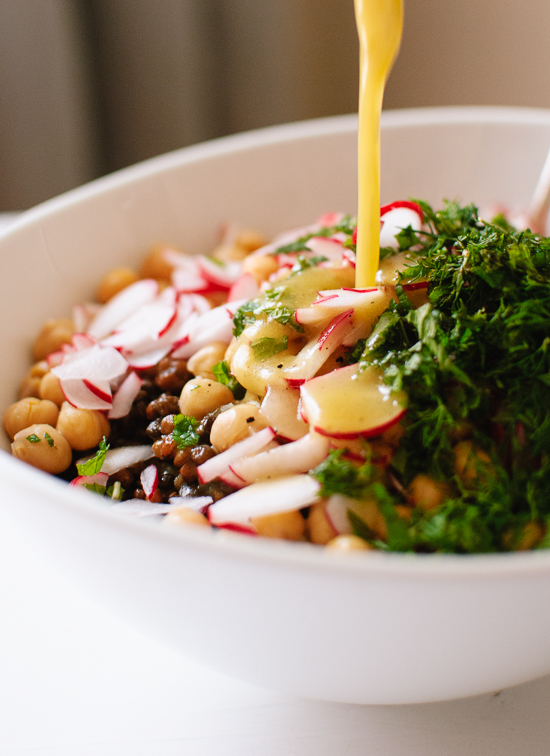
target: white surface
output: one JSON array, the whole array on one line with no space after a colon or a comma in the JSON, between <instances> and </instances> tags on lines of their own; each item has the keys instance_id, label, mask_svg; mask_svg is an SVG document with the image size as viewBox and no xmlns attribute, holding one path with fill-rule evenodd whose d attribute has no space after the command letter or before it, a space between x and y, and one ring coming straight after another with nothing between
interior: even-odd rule
<instances>
[{"instance_id":1,"label":"white surface","mask_svg":"<svg viewBox=\"0 0 550 756\"><path fill-rule=\"evenodd\" d=\"M550 742L550 677L496 694L450 702L407 706L366 706L322 703L276 694L235 681L195 665L142 636L89 601L35 555L24 540L0 518L0 671L0 754L56 756L314 756L547 756Z\"/></svg>"}]
</instances>

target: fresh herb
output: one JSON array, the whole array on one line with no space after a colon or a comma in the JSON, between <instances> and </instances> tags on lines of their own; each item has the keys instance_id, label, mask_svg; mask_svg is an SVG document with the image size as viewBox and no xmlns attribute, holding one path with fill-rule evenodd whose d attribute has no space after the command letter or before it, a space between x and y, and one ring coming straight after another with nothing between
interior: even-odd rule
<instances>
[{"instance_id":1,"label":"fresh herb","mask_svg":"<svg viewBox=\"0 0 550 756\"><path fill-rule=\"evenodd\" d=\"M232 392L235 398L239 400L243 398L245 394L245 389L236 379L231 373L227 361L223 360L213 366L212 371L218 382L228 387Z\"/></svg>"},{"instance_id":2,"label":"fresh herb","mask_svg":"<svg viewBox=\"0 0 550 756\"><path fill-rule=\"evenodd\" d=\"M349 244L343 243L346 246L355 248L351 241L356 224L356 220L349 215L345 215L339 222L333 225L320 228L304 235L297 240L288 244L278 247L272 254L276 255L281 254L293 254L305 251L309 252L312 250L306 245L309 240L316 237L330 237L340 233L346 234L349 238Z\"/></svg>"},{"instance_id":3,"label":"fresh herb","mask_svg":"<svg viewBox=\"0 0 550 756\"><path fill-rule=\"evenodd\" d=\"M312 267L315 267L321 263L329 259L322 255L307 257L299 255L297 258L296 262L291 269L291 275L302 272L302 271Z\"/></svg>"},{"instance_id":4,"label":"fresh herb","mask_svg":"<svg viewBox=\"0 0 550 756\"><path fill-rule=\"evenodd\" d=\"M37 443L41 441L41 439L38 435L33 433L28 436L26 436L26 440L27 440L31 443Z\"/></svg>"},{"instance_id":5,"label":"fresh herb","mask_svg":"<svg viewBox=\"0 0 550 756\"><path fill-rule=\"evenodd\" d=\"M343 456L344 449L330 450L328 457L309 473L322 485L318 495L322 497L327 497L333 494L342 494L351 498L360 499L367 497L370 493L372 484L375 478L375 471L372 465L368 462L359 467Z\"/></svg>"},{"instance_id":6,"label":"fresh herb","mask_svg":"<svg viewBox=\"0 0 550 756\"><path fill-rule=\"evenodd\" d=\"M257 318L263 317L268 321L275 321L285 325L289 325L297 331L301 333L304 331L303 327L296 323L293 310L278 301L284 293L284 287L278 287L267 291L263 296L250 301L241 306L236 312L233 319L233 335L237 337L241 335L245 328L249 325L255 322Z\"/></svg>"},{"instance_id":7,"label":"fresh herb","mask_svg":"<svg viewBox=\"0 0 550 756\"><path fill-rule=\"evenodd\" d=\"M253 350L255 359L260 360L264 360L269 358L286 350L288 345L288 337L286 335L280 338L263 337L251 342L251 347Z\"/></svg>"},{"instance_id":8,"label":"fresh herb","mask_svg":"<svg viewBox=\"0 0 550 756\"><path fill-rule=\"evenodd\" d=\"M407 544L420 551L483 552L506 550L519 542L527 522L550 522L550 246L550 240L528 231L517 231L500 217L492 223L480 220L475 206L448 202L443 210L435 211L426 203L420 202L428 228L418 233L408 229L398 236L403 246L415 246L410 265L396 288L396 298L380 318L364 346L359 367L378 366L388 387L405 390L410 398L399 448L391 463L403 491L420 472L449 485L449 494L438 507L424 512L416 508L410 523L396 523L401 534L388 535L388 547L403 549ZM476 483L468 486L455 469L455 447L464 433L487 462L480 463ZM407 298L406 283L428 280L428 302L414 310ZM387 503L380 506L388 524L391 519Z\"/></svg>"},{"instance_id":9,"label":"fresh herb","mask_svg":"<svg viewBox=\"0 0 550 756\"><path fill-rule=\"evenodd\" d=\"M82 486L93 493L100 494L98 495L104 496L106 492L106 486L96 482L92 483L84 483Z\"/></svg>"},{"instance_id":10,"label":"fresh herb","mask_svg":"<svg viewBox=\"0 0 550 756\"><path fill-rule=\"evenodd\" d=\"M197 445L200 439L199 435L195 432L198 422L194 417L179 414L174 416L174 427L171 434L174 441L179 449Z\"/></svg>"},{"instance_id":11,"label":"fresh herb","mask_svg":"<svg viewBox=\"0 0 550 756\"><path fill-rule=\"evenodd\" d=\"M98 450L94 456L83 463L76 465L78 474L82 476L91 476L100 472L105 459L106 453L109 447L104 436L101 442L100 442Z\"/></svg>"},{"instance_id":12,"label":"fresh herb","mask_svg":"<svg viewBox=\"0 0 550 756\"><path fill-rule=\"evenodd\" d=\"M48 444L48 445L51 449L52 447L57 448L53 439L49 433L45 432L44 434L44 438Z\"/></svg>"}]
</instances>

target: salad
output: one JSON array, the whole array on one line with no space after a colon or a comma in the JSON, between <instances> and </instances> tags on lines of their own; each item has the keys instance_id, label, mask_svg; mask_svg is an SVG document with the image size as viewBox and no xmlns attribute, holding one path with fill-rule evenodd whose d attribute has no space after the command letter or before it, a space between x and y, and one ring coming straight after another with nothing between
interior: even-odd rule
<instances>
[{"instance_id":1,"label":"salad","mask_svg":"<svg viewBox=\"0 0 550 756\"><path fill-rule=\"evenodd\" d=\"M162 244L150 251L140 270L114 269L100 282L96 302L76 306L71 319L46 322L34 345L34 363L22 381L19 400L6 410L3 423L15 456L96 494L106 506L133 516L152 516L171 526L197 525L323 545L344 551L367 550L473 553L545 548L550 545L550 238L516 229L501 215L486 223L474 207L448 203L440 211L419 200L395 202L381 209L381 264L375 288L355 289L355 219L329 212L309 227L290 231L267 244L256 232L230 232L211 256L192 256Z\"/></svg>"}]
</instances>

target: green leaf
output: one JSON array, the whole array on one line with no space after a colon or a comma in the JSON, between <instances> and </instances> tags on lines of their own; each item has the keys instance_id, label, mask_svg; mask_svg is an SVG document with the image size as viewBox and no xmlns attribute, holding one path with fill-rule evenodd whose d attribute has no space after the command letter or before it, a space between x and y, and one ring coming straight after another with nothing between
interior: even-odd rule
<instances>
[{"instance_id":1,"label":"green leaf","mask_svg":"<svg viewBox=\"0 0 550 756\"><path fill-rule=\"evenodd\" d=\"M231 390L235 398L239 400L243 398L246 392L244 388L231 373L227 361L223 360L213 366L212 370L217 381L226 386Z\"/></svg>"},{"instance_id":2,"label":"green leaf","mask_svg":"<svg viewBox=\"0 0 550 756\"><path fill-rule=\"evenodd\" d=\"M255 359L260 360L264 360L269 358L286 350L288 345L288 337L286 335L280 338L263 337L251 342L251 346L253 350Z\"/></svg>"},{"instance_id":3,"label":"green leaf","mask_svg":"<svg viewBox=\"0 0 550 756\"><path fill-rule=\"evenodd\" d=\"M83 463L76 465L77 469L79 475L88 476L94 475L101 471L101 468L105 459L106 452L110 448L104 436L99 445L99 449L93 457Z\"/></svg>"},{"instance_id":4,"label":"green leaf","mask_svg":"<svg viewBox=\"0 0 550 756\"><path fill-rule=\"evenodd\" d=\"M195 432L198 422L194 417L187 416L182 414L179 414L174 417L174 428L171 435L179 449L197 445L200 439L199 435Z\"/></svg>"},{"instance_id":5,"label":"green leaf","mask_svg":"<svg viewBox=\"0 0 550 756\"><path fill-rule=\"evenodd\" d=\"M51 449L52 447L57 448L53 439L49 433L45 432L44 434L44 438L48 444L48 445Z\"/></svg>"},{"instance_id":6,"label":"green leaf","mask_svg":"<svg viewBox=\"0 0 550 756\"><path fill-rule=\"evenodd\" d=\"M33 433L28 436L26 436L26 440L27 440L31 443L37 443L41 441L42 440L38 435Z\"/></svg>"}]
</instances>

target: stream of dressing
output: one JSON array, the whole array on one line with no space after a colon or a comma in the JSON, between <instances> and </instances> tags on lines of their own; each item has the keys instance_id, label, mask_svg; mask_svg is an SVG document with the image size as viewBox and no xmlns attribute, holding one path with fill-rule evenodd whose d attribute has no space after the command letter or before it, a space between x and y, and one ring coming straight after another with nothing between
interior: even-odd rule
<instances>
[{"instance_id":1,"label":"stream of dressing","mask_svg":"<svg viewBox=\"0 0 550 756\"><path fill-rule=\"evenodd\" d=\"M403 0L354 0L356 20L360 46L359 132L358 147L358 191L356 287L363 288L375 285L375 276L379 266L380 204L380 120L385 83L398 52L401 39L403 23Z\"/></svg>"}]
</instances>

